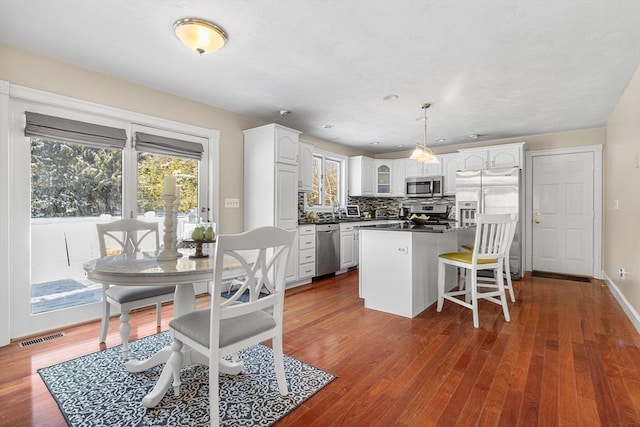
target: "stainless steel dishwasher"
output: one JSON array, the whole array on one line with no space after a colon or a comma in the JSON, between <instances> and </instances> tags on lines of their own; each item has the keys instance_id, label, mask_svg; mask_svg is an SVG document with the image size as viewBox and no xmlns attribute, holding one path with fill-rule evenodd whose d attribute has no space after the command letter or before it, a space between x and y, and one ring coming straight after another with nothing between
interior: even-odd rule
<instances>
[{"instance_id":1,"label":"stainless steel dishwasher","mask_svg":"<svg viewBox=\"0 0 640 427\"><path fill-rule=\"evenodd\" d=\"M340 229L339 224L318 224L316 227L316 276L320 276L336 272L340 269Z\"/></svg>"}]
</instances>

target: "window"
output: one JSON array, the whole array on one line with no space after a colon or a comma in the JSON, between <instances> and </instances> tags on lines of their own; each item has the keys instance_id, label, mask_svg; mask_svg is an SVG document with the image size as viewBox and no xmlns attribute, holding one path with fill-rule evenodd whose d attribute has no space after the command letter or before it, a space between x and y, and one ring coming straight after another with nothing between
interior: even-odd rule
<instances>
[{"instance_id":1,"label":"window","mask_svg":"<svg viewBox=\"0 0 640 427\"><path fill-rule=\"evenodd\" d=\"M345 205L345 169L344 165L346 161L344 157L336 154L316 152L313 157L313 182L312 191L307 194L307 203L312 210L328 210L337 205Z\"/></svg>"}]
</instances>

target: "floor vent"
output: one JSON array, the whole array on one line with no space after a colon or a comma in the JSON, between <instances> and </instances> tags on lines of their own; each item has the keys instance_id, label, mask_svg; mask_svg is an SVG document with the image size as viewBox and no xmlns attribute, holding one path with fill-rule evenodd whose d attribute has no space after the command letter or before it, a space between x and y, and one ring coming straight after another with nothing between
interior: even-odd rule
<instances>
[{"instance_id":1,"label":"floor vent","mask_svg":"<svg viewBox=\"0 0 640 427\"><path fill-rule=\"evenodd\" d=\"M24 348L32 346L40 343L45 342L64 337L64 333L63 332L59 332L57 333L40 337L24 341L19 343L18 346L20 348Z\"/></svg>"}]
</instances>

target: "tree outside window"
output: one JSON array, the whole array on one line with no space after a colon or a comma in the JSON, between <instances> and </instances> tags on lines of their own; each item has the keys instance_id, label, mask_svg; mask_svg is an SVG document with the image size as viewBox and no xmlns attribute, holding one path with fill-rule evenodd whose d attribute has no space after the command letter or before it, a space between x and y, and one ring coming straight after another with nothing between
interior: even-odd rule
<instances>
[{"instance_id":1,"label":"tree outside window","mask_svg":"<svg viewBox=\"0 0 640 427\"><path fill-rule=\"evenodd\" d=\"M341 174L342 162L323 155L314 155L312 164L313 178L313 182L312 191L307 194L307 202L310 206L317 207L331 207L340 203Z\"/></svg>"}]
</instances>

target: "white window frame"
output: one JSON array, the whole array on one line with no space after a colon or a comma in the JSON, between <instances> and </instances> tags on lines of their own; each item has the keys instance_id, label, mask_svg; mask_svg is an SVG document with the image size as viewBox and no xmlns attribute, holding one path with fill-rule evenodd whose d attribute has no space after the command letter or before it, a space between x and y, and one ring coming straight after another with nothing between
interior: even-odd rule
<instances>
[{"instance_id":1,"label":"white window frame","mask_svg":"<svg viewBox=\"0 0 640 427\"><path fill-rule=\"evenodd\" d=\"M340 162L339 190L339 194L338 198L340 206L342 207L346 206L347 183L347 177L348 157L332 152L314 148L313 152L313 156L323 157L325 159ZM333 212L333 206L322 206L318 205L308 206L306 197L307 195L305 192L305 210L308 212L329 213Z\"/></svg>"},{"instance_id":2,"label":"white window frame","mask_svg":"<svg viewBox=\"0 0 640 427\"><path fill-rule=\"evenodd\" d=\"M25 306L29 300L27 293L30 288L30 214L30 169L24 165L30 148L17 139L24 139L24 114L25 110L71 119L124 128L130 140L134 126L143 126L156 133L163 132L168 136L172 134L181 136L190 135L202 141L204 150L201 166L206 171L200 182L206 188L205 195L199 194L200 206L208 211L202 216L212 221L217 221L219 210L219 131L189 125L27 88L0 81L0 131L0 150L7 156L0 156L0 235L5 236L0 241L0 253L7 267L0 271L0 296L10 296L0 299L0 313L4 313L0 326L0 346L8 344L11 339L31 335L66 326L99 318L101 310L94 303L71 309L58 311L46 316L23 316L20 312L31 312ZM123 201L123 216L136 206L133 200ZM135 167L135 159L125 159L122 167ZM123 181L123 186L132 185Z\"/></svg>"}]
</instances>

